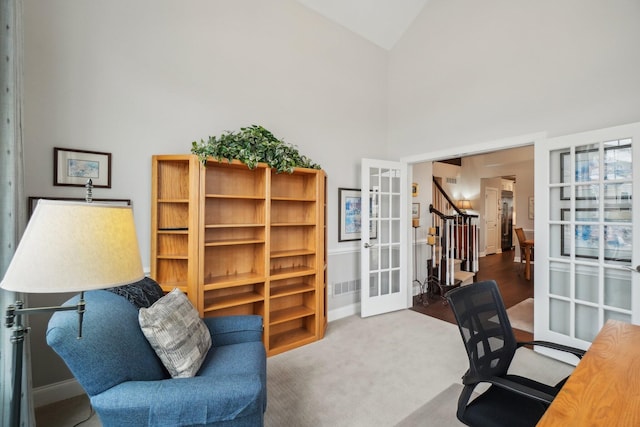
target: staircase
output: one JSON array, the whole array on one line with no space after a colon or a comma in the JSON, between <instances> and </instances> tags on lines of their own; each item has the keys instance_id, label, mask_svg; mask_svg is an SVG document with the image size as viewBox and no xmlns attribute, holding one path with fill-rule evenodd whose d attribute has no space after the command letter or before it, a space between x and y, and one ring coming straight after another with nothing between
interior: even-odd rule
<instances>
[{"instance_id":1,"label":"staircase","mask_svg":"<svg viewBox=\"0 0 640 427\"><path fill-rule=\"evenodd\" d=\"M427 261L427 277L425 281L425 286L428 296L439 295L443 300L448 291L454 288L474 283L478 269L478 240L479 232L477 215L468 214L459 209L434 178L433 204L429 208L431 219L427 240L427 244L432 246L432 258Z\"/></svg>"},{"instance_id":2,"label":"staircase","mask_svg":"<svg viewBox=\"0 0 640 427\"><path fill-rule=\"evenodd\" d=\"M460 282L460 286L464 286L472 283L475 281L476 273L468 271L463 271L460 267L463 261L455 259L454 262L454 279L456 282Z\"/></svg>"}]
</instances>

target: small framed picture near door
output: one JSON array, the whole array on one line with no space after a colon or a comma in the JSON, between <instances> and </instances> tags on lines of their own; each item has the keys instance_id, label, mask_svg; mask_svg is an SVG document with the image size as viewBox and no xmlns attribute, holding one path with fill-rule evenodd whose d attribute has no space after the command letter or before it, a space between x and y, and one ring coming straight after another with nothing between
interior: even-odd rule
<instances>
[{"instance_id":1,"label":"small framed picture near door","mask_svg":"<svg viewBox=\"0 0 640 427\"><path fill-rule=\"evenodd\" d=\"M54 186L78 186L83 187L90 178L95 188L111 188L111 153L62 148L54 147Z\"/></svg>"},{"instance_id":2,"label":"small framed picture near door","mask_svg":"<svg viewBox=\"0 0 640 427\"><path fill-rule=\"evenodd\" d=\"M361 240L361 212L362 206L360 189L344 188L339 188L339 229L338 242L358 240Z\"/></svg>"},{"instance_id":3,"label":"small framed picture near door","mask_svg":"<svg viewBox=\"0 0 640 427\"><path fill-rule=\"evenodd\" d=\"M412 219L419 219L420 217L420 203L412 203Z\"/></svg>"}]
</instances>

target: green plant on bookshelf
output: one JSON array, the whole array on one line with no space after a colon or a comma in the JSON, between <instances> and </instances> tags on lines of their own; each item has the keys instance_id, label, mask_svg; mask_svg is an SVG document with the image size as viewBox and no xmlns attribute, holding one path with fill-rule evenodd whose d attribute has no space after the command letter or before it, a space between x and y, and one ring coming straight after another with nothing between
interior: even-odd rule
<instances>
[{"instance_id":1,"label":"green plant on bookshelf","mask_svg":"<svg viewBox=\"0 0 640 427\"><path fill-rule=\"evenodd\" d=\"M269 131L260 125L252 125L241 128L238 132L227 131L218 136L210 136L207 141L193 142L191 152L196 155L205 166L208 158L214 158L220 161L225 159L229 161L240 160L252 170L261 162L267 164L278 172L285 172L292 173L295 167L318 169L322 168L306 156L300 154L296 147L277 138Z\"/></svg>"}]
</instances>

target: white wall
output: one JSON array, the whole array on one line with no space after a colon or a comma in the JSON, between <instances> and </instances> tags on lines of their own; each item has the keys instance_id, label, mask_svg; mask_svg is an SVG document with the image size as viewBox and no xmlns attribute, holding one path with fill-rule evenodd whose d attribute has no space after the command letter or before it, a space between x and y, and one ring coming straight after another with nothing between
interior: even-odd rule
<instances>
[{"instance_id":1,"label":"white wall","mask_svg":"<svg viewBox=\"0 0 640 427\"><path fill-rule=\"evenodd\" d=\"M380 157L385 154L386 112L386 52L291 0L260 1L238 0L231 2L192 0L177 3L173 0L80 2L69 0L25 3L25 140L27 160L27 194L32 195L83 195L83 189L52 187L52 147L57 146L113 152L113 189L94 191L94 197L131 198L134 203L144 265L149 266L150 156L161 153L189 153L192 141L250 124L261 124L322 165L328 174L330 203L337 199L337 186L359 186L359 161L362 156ZM337 248L336 209L329 210L329 249Z\"/></svg>"},{"instance_id":2,"label":"white wall","mask_svg":"<svg viewBox=\"0 0 640 427\"><path fill-rule=\"evenodd\" d=\"M546 131L550 136L640 121L640 80L636 77L640 64L640 24L640 2L627 0L550 0L528 1L492 0L477 1L461 0L430 0L404 36L390 53L389 72L389 151L395 155L406 156L438 150Z\"/></svg>"},{"instance_id":3,"label":"white wall","mask_svg":"<svg viewBox=\"0 0 640 427\"><path fill-rule=\"evenodd\" d=\"M360 157L384 158L386 154L387 52L292 0L251 1L165 0L121 0L95 1L53 0L45 2L26 0L24 10L25 34L25 73L24 138L26 158L26 192L28 196L84 197L84 188L53 187L53 146L113 153L112 189L94 189L94 198L132 198L144 267L149 267L150 225L151 155L166 153L189 153L192 141L259 123L322 165L328 175L328 251L337 250L337 187L359 187ZM33 320L34 387L58 381L67 370L44 343L45 317ZM33 296L32 305L49 305L68 296Z\"/></svg>"}]
</instances>

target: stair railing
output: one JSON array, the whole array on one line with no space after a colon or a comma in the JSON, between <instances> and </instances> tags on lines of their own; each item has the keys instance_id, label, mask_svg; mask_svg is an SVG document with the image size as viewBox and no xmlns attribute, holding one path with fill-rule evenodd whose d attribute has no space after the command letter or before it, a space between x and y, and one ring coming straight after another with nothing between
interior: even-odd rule
<instances>
[{"instance_id":1,"label":"stair railing","mask_svg":"<svg viewBox=\"0 0 640 427\"><path fill-rule=\"evenodd\" d=\"M461 260L461 270L477 273L479 266L478 256L479 250L479 229L478 224L479 220L478 215L469 214L459 209L451 198L442 187L435 177L433 177L434 190L433 195L434 203L430 207L433 223L441 226L444 233L441 239L440 245L442 246L441 255L448 255L455 259ZM441 210L443 207L452 212L451 215L444 214Z\"/></svg>"}]
</instances>

